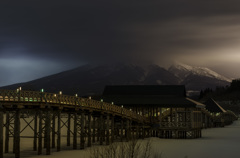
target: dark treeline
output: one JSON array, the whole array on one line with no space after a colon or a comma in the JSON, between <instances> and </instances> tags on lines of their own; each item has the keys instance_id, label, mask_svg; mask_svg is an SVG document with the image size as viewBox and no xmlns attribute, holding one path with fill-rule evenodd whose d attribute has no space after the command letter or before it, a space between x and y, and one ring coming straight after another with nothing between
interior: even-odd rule
<instances>
[{"instance_id":1,"label":"dark treeline","mask_svg":"<svg viewBox=\"0 0 240 158\"><path fill-rule=\"evenodd\" d=\"M217 101L220 102L222 107L227 110L231 110L237 113L240 113L240 79L236 79L231 82L230 86L220 87L216 87L216 89L215 90L208 88L204 90L201 90L199 97L199 100L202 102L206 101L207 99L212 98Z\"/></svg>"},{"instance_id":2,"label":"dark treeline","mask_svg":"<svg viewBox=\"0 0 240 158\"><path fill-rule=\"evenodd\" d=\"M204 89L206 90L201 90L199 97L200 100L205 100L211 97L212 98L219 100L240 100L240 79L236 79L231 82L230 86L220 87L216 87L216 89L214 90L210 88Z\"/></svg>"}]
</instances>

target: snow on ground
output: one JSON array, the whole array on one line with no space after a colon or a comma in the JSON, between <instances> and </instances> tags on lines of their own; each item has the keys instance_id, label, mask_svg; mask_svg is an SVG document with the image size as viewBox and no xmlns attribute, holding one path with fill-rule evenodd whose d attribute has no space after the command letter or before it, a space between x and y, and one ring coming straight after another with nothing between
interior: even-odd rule
<instances>
[{"instance_id":1,"label":"snow on ground","mask_svg":"<svg viewBox=\"0 0 240 158\"><path fill-rule=\"evenodd\" d=\"M196 139L168 139L150 138L142 140L140 141L146 142L150 139L152 140L152 151L156 153L162 153L162 158L240 158L240 119L231 125L223 128L218 128L204 129L202 132L202 138ZM63 150L60 152L56 152L56 149L53 149L51 155L47 156L48 155L37 155L37 152L32 151L32 143L33 139L21 139L21 151L22 149L21 155L22 157L37 158L67 158L65 157L74 158L89 158L90 149L88 148L84 150L72 150L72 147L66 147L66 137L62 137L62 144ZM3 155L8 158L15 156L12 153ZM12 150L12 145L10 145L10 149ZM9 141L12 143L12 140Z\"/></svg>"}]
</instances>

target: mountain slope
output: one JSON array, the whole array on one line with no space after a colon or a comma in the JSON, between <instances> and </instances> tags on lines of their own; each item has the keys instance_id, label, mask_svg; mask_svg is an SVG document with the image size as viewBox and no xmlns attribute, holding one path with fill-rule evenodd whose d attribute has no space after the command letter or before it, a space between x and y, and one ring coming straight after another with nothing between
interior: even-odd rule
<instances>
[{"instance_id":1,"label":"mountain slope","mask_svg":"<svg viewBox=\"0 0 240 158\"><path fill-rule=\"evenodd\" d=\"M209 69L204 67L200 67L190 66L185 64L179 63L175 63L169 68L169 72L170 72L179 78L181 82L179 83L186 85L186 87L187 89L196 90L200 91L199 90L207 88L214 88L217 86L221 86L230 85L228 84L232 81L231 80Z\"/></svg>"},{"instance_id":2,"label":"mountain slope","mask_svg":"<svg viewBox=\"0 0 240 158\"><path fill-rule=\"evenodd\" d=\"M87 65L83 66L67 71L56 74L35 80L29 82L23 83L7 86L1 88L8 89L15 89L21 86L25 90L39 90L43 87L47 93L48 92L57 93L62 90L64 94L68 94L72 95L77 93L79 95L97 95L102 93L105 86L108 85L177 85L182 84L186 85L187 90L199 91L208 87L210 88L214 88L217 86L224 86L229 84L228 80L222 76L211 70L206 68L192 67L187 65L183 65L177 64L173 65L167 70L157 65L145 65L123 64L117 63L119 64L109 64L97 66Z\"/></svg>"},{"instance_id":3,"label":"mountain slope","mask_svg":"<svg viewBox=\"0 0 240 158\"><path fill-rule=\"evenodd\" d=\"M84 66L71 70L56 74L32 81L24 83L7 86L1 88L10 89L15 89L18 87L22 86L23 89L28 90L39 90L43 88L48 92L56 93L59 91L63 91L64 94L73 94L77 93L80 95L87 95L102 94L105 85L132 85L155 84L159 83L164 84L176 84L178 81L177 77L176 77L166 70L156 65L152 65L145 67L140 66L132 64L113 64L111 65L106 65L94 66L88 65Z\"/></svg>"}]
</instances>

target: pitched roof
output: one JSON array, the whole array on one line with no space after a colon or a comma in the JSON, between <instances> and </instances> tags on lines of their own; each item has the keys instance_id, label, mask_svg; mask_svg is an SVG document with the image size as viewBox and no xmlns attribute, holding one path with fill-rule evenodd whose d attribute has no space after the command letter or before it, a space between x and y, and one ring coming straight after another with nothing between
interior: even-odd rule
<instances>
[{"instance_id":1,"label":"pitched roof","mask_svg":"<svg viewBox=\"0 0 240 158\"><path fill-rule=\"evenodd\" d=\"M211 98L207 100L204 104L206 105L206 109L211 112L225 112L227 111L223 109L216 101Z\"/></svg>"},{"instance_id":2,"label":"pitched roof","mask_svg":"<svg viewBox=\"0 0 240 158\"><path fill-rule=\"evenodd\" d=\"M117 86L106 86L104 90L103 95L150 95L167 96L179 96L186 97L186 93L185 86L183 85L119 85Z\"/></svg>"},{"instance_id":3,"label":"pitched roof","mask_svg":"<svg viewBox=\"0 0 240 158\"><path fill-rule=\"evenodd\" d=\"M197 107L202 108L206 106L198 102L192 100L188 98L182 97L163 96L159 96L153 95L154 96L146 95L140 95L142 96L136 95L113 95L111 96L103 96L103 101L106 102L114 102L115 105L135 106L142 107L148 106L167 107Z\"/></svg>"},{"instance_id":4,"label":"pitched roof","mask_svg":"<svg viewBox=\"0 0 240 158\"><path fill-rule=\"evenodd\" d=\"M192 100L188 98L186 98L186 93L185 86L181 85L125 85L121 86L106 86L102 96L105 103L106 102L114 102L115 105L136 106L142 107L147 106L169 107L204 107L206 106L202 104Z\"/></svg>"}]
</instances>

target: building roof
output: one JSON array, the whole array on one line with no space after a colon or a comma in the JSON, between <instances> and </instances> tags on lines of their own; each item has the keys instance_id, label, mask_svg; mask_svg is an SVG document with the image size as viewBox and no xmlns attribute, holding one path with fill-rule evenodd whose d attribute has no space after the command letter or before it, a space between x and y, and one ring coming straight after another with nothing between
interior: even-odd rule
<instances>
[{"instance_id":1,"label":"building roof","mask_svg":"<svg viewBox=\"0 0 240 158\"><path fill-rule=\"evenodd\" d=\"M127 86L106 86L102 96L105 103L106 102L114 102L115 105L134 106L143 107L148 106L169 107L204 107L206 106L202 104L192 100L188 98L186 98L186 93L185 86L180 85L167 85L169 86L163 85L129 85Z\"/></svg>"},{"instance_id":2,"label":"building roof","mask_svg":"<svg viewBox=\"0 0 240 158\"><path fill-rule=\"evenodd\" d=\"M113 96L103 96L103 101L106 102L114 102L115 105L135 106L142 107L149 106L168 107L204 107L206 106L198 102L192 100L188 98L182 97L163 96L158 96L154 95L154 96L144 95L138 96L140 95L117 95Z\"/></svg>"},{"instance_id":3,"label":"building roof","mask_svg":"<svg viewBox=\"0 0 240 158\"><path fill-rule=\"evenodd\" d=\"M142 95L150 95L167 96L179 96L186 97L186 93L185 86L183 85L120 85L116 86L106 86L104 90L103 95Z\"/></svg>"},{"instance_id":4,"label":"building roof","mask_svg":"<svg viewBox=\"0 0 240 158\"><path fill-rule=\"evenodd\" d=\"M227 111L223 109L216 101L211 98L207 100L204 104L206 105L206 109L211 112L215 112L216 113L221 112L225 112Z\"/></svg>"}]
</instances>

